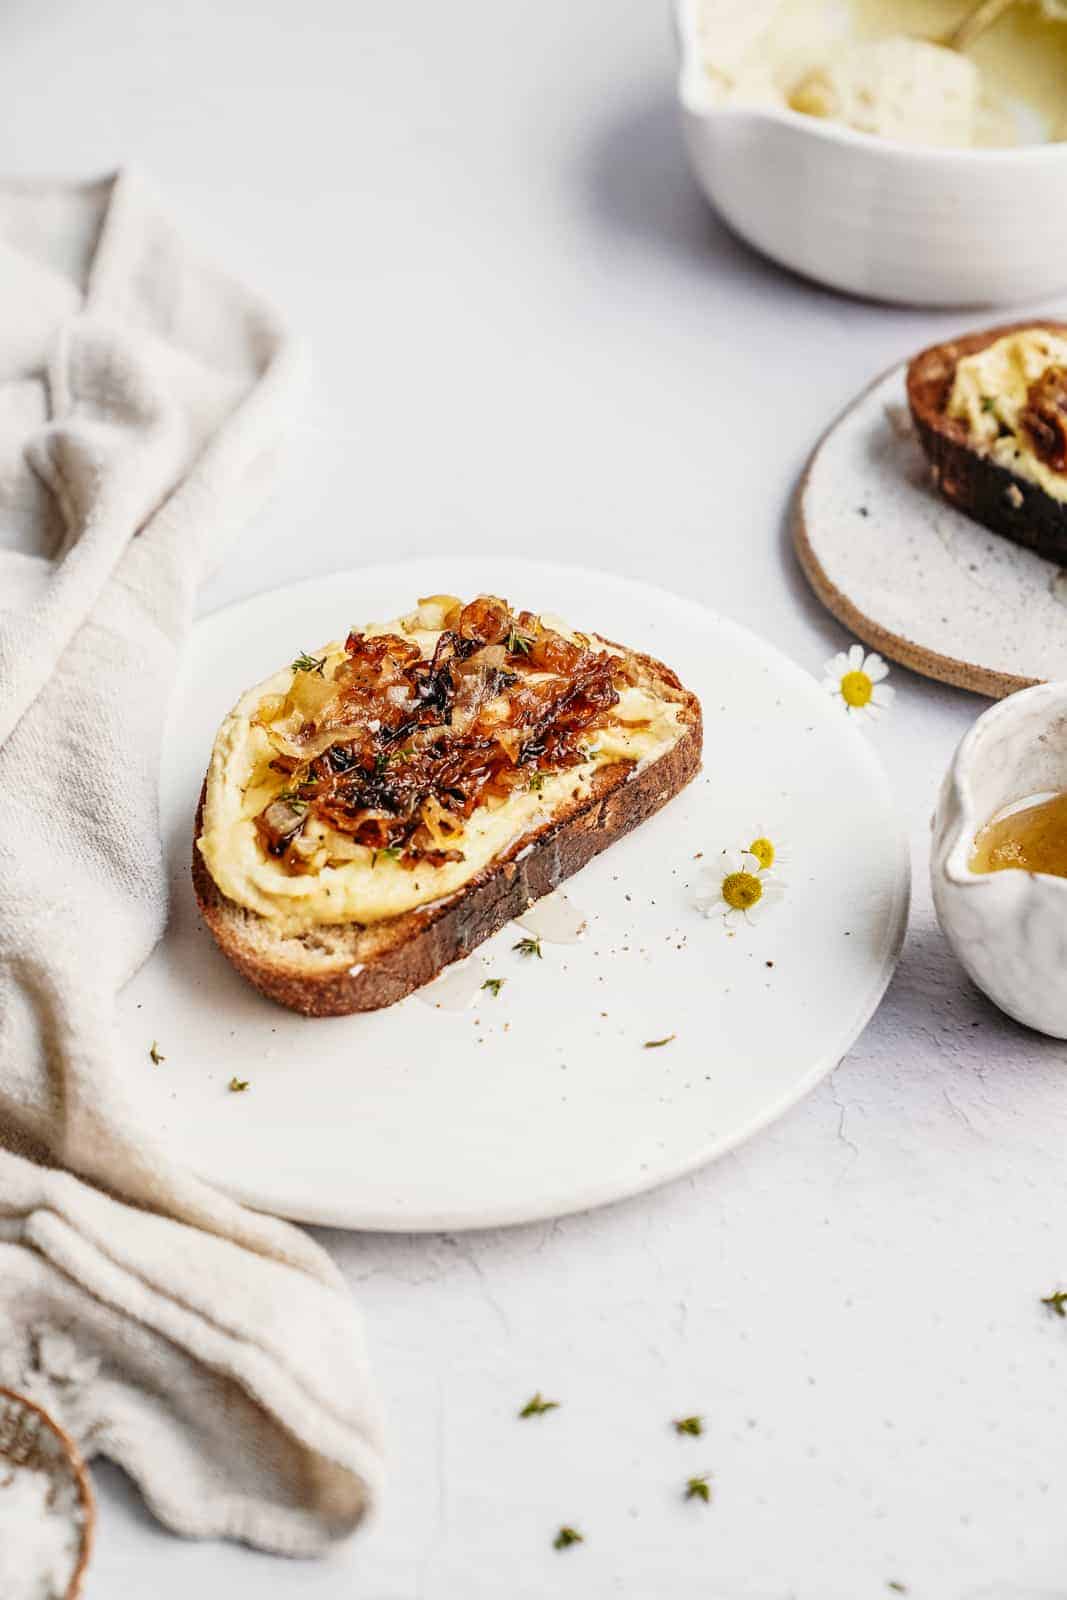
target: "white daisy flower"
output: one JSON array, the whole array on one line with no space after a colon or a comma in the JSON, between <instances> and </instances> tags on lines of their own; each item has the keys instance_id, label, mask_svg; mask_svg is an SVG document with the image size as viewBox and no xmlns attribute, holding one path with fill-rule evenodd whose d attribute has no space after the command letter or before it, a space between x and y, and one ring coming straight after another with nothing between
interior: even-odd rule
<instances>
[{"instance_id":1,"label":"white daisy flower","mask_svg":"<svg viewBox=\"0 0 1067 1600\"><path fill-rule=\"evenodd\" d=\"M739 919L754 924L764 912L782 897L785 885L778 877L763 869L757 856L748 851L722 851L715 873L715 887L712 894L698 904L707 917L722 917L728 926Z\"/></svg>"},{"instance_id":2,"label":"white daisy flower","mask_svg":"<svg viewBox=\"0 0 1067 1600\"><path fill-rule=\"evenodd\" d=\"M823 687L832 696L841 700L850 716L864 718L876 718L890 708L896 691L886 683L889 671L883 659L875 653L865 654L862 644L854 644L847 653L840 652L825 665Z\"/></svg>"},{"instance_id":3,"label":"white daisy flower","mask_svg":"<svg viewBox=\"0 0 1067 1600\"><path fill-rule=\"evenodd\" d=\"M783 838L777 826L770 828L759 827L747 846L747 853L755 857L762 872L766 873L774 870L777 877L781 868L789 866L790 852L788 844Z\"/></svg>"}]
</instances>

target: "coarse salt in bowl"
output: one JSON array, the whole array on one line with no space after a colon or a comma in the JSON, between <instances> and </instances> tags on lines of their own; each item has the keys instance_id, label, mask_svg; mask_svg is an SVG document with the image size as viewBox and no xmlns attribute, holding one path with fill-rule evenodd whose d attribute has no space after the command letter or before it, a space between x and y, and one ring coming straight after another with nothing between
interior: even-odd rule
<instances>
[{"instance_id":1,"label":"coarse salt in bowl","mask_svg":"<svg viewBox=\"0 0 1067 1600\"><path fill-rule=\"evenodd\" d=\"M12 1391L0 1387L0 1595L5 1600L77 1600L91 1550L95 1511L86 1469L72 1440L40 1406Z\"/></svg>"}]
</instances>

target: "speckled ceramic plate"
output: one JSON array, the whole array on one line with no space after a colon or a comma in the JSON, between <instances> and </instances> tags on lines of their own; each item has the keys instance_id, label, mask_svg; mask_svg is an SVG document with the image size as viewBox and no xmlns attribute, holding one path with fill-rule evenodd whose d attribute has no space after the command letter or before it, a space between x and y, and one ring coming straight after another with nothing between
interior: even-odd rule
<instances>
[{"instance_id":1,"label":"speckled ceramic plate","mask_svg":"<svg viewBox=\"0 0 1067 1600\"><path fill-rule=\"evenodd\" d=\"M1067 576L1062 569L983 527L947 504L933 488L928 465L907 420L903 364L883 377L857 399L826 434L814 454L797 498L794 538L798 556L818 597L851 632L885 655L924 675L997 698L1036 682L1067 677Z\"/></svg>"},{"instance_id":2,"label":"speckled ceramic plate","mask_svg":"<svg viewBox=\"0 0 1067 1600\"><path fill-rule=\"evenodd\" d=\"M204 619L193 633L169 717L161 810L174 892L168 935L120 1000L127 1081L139 1115L203 1176L257 1206L300 1219L374 1230L459 1229L539 1219L610 1201L685 1173L728 1149L787 1109L841 1059L878 1004L896 964L908 910L908 857L881 768L863 735L810 677L762 641L683 598L603 574L503 560L421 562L345 573L260 597ZM544 944L541 961L513 951L521 931L508 927L477 952L475 977L505 979L497 997L477 986L471 1010L438 1009L417 995L379 1014L311 1021L271 1005L235 974L199 921L188 876L193 814L217 723L244 688L353 621L395 616L421 594L498 592L527 607L552 611L666 659L702 699L705 717L705 772L661 813L588 865L566 888L589 928L580 944ZM708 865L722 848L746 843L763 829L778 833L788 852L786 895L758 925L729 933L694 907L709 884ZM250 1082L245 1093L228 1092L231 1076ZM840 871L843 838L849 839L849 872ZM149 1060L153 1040L166 1060Z\"/></svg>"}]
</instances>

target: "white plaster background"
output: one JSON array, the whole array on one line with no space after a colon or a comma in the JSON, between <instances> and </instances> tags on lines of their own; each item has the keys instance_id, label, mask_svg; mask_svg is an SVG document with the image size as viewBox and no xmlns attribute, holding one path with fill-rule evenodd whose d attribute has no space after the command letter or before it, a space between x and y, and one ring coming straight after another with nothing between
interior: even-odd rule
<instances>
[{"instance_id":1,"label":"white plaster background","mask_svg":"<svg viewBox=\"0 0 1067 1600\"><path fill-rule=\"evenodd\" d=\"M507 1233L407 1239L324 1234L364 1306L392 1419L394 1485L379 1524L324 1564L293 1566L232 1548L180 1543L157 1529L115 1471L98 1472L103 1515L87 1600L320 1597L372 1600L541 1600L541 1596L699 1600L877 1600L895 1579L921 1600L1053 1600L1066 1595L1067 1331L1037 1300L1067 1278L1067 1051L1003 1021L967 986L933 925L925 881L928 818L943 767L979 702L897 671L898 704L876 736L915 842L916 908L901 971L880 1013L834 1078L770 1131L699 1177L605 1212ZM851 303L785 276L736 244L708 213L686 173L673 115L671 34L663 0L456 1L282 0L10 0L0 16L0 127L6 165L24 174L92 173L131 158L146 166L223 262L273 295L312 340L319 382L284 491L204 595L205 609L297 576L390 557L506 548L646 576L698 597L762 632L815 672L845 637L812 602L783 543L786 500L814 437L855 391L895 358L958 327L958 319ZM518 1424L515 1408L537 1387L566 1404L544 1420ZM711 1469L714 1505L681 1504L684 1478ZM705 1439L677 1440L668 1419L689 1410L707 1415ZM549 1542L561 1520L580 1526L588 1543L558 1555ZM708 750L708 769L729 783L729 751Z\"/></svg>"}]
</instances>

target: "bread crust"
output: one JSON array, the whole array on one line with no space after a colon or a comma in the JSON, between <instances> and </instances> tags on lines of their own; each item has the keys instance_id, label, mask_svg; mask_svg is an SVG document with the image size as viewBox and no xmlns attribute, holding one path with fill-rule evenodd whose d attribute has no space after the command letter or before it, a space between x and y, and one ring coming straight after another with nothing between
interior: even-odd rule
<instances>
[{"instance_id":1,"label":"bread crust","mask_svg":"<svg viewBox=\"0 0 1067 1600\"><path fill-rule=\"evenodd\" d=\"M1053 499L1039 485L1010 471L976 448L964 423L945 414L957 364L963 358L974 354L1007 335L1036 328L1067 337L1067 324L1043 319L1003 325L922 350L909 364L907 372L907 398L920 443L931 465L934 481L943 496L964 513L998 533L1056 563L1067 564L1067 504Z\"/></svg>"},{"instance_id":2,"label":"bread crust","mask_svg":"<svg viewBox=\"0 0 1067 1600\"><path fill-rule=\"evenodd\" d=\"M192 857L192 879L200 911L221 950L244 977L273 1001L309 1016L334 1016L385 1008L426 984L576 872L602 850L660 809L696 775L702 757L701 705L668 668L648 656L637 656L681 702L682 735L663 755L639 770L626 761L598 768L585 795L569 801L549 819L523 835L449 898L370 925L346 924L312 929L302 936L280 936L264 918L229 899L214 882L198 847L206 794L206 777L197 810ZM322 960L309 959L308 947L324 946Z\"/></svg>"}]
</instances>

